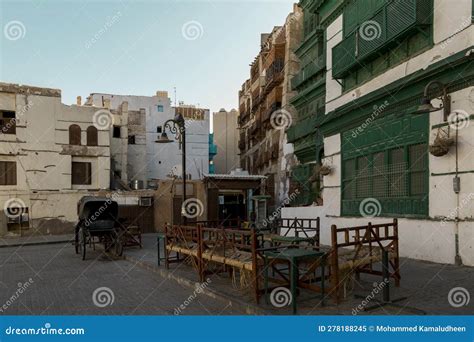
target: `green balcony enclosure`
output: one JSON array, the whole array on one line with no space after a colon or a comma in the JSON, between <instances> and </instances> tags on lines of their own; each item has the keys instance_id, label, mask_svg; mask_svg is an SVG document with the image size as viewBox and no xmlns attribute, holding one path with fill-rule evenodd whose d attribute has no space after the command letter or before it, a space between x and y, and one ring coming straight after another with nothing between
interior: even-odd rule
<instances>
[{"instance_id":1,"label":"green balcony enclosure","mask_svg":"<svg viewBox=\"0 0 474 342\"><path fill-rule=\"evenodd\" d=\"M310 117L295 123L287 130L287 138L289 143L293 143L298 140L314 132L316 128L316 115L309 116Z\"/></svg>"},{"instance_id":2,"label":"green balcony enclosure","mask_svg":"<svg viewBox=\"0 0 474 342\"><path fill-rule=\"evenodd\" d=\"M378 10L369 18L356 27L352 32L345 32L345 38L333 48L333 77L339 79L344 78L353 69L360 67L362 63L372 58L375 58L405 37L418 30L417 28L431 24L433 8L433 0L404 0L402 1L390 1Z\"/></svg>"},{"instance_id":3,"label":"green balcony enclosure","mask_svg":"<svg viewBox=\"0 0 474 342\"><path fill-rule=\"evenodd\" d=\"M297 89L307 81L318 74L320 72L326 69L326 62L325 53L317 59L308 64L304 67L301 70L291 81L292 89Z\"/></svg>"}]
</instances>

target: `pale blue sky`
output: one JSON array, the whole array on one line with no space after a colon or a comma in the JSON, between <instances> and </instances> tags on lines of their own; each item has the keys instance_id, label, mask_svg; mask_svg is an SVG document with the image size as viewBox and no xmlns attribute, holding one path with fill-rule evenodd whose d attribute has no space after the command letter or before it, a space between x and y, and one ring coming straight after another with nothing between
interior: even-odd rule
<instances>
[{"instance_id":1,"label":"pale blue sky","mask_svg":"<svg viewBox=\"0 0 474 342\"><path fill-rule=\"evenodd\" d=\"M2 31L0 42L0 81L58 88L62 90L62 101L67 104L75 103L76 96L81 95L84 99L90 92L98 92L141 95L152 95L158 90L168 90L173 101L173 87L177 87L178 99L190 104L199 104L216 112L222 107L229 109L238 107L238 90L249 74L249 65L259 50L260 33L270 31L276 25L281 25L292 8L293 1L282 0L226 1L219 0L207 1L149 0L141 1L62 1L58 0L16 1L0 0L0 19ZM183 25L191 21L191 39L193 26L199 31L197 40L188 40L182 34ZM14 30L20 28L20 35Z\"/></svg>"}]
</instances>

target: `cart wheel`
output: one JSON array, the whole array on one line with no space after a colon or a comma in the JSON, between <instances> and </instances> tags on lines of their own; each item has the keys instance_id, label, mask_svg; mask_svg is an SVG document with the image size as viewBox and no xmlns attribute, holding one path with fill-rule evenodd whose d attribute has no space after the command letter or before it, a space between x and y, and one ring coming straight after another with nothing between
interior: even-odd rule
<instances>
[{"instance_id":1,"label":"cart wheel","mask_svg":"<svg viewBox=\"0 0 474 342\"><path fill-rule=\"evenodd\" d=\"M114 251L113 249L113 251L116 256L122 256L123 254L123 247L122 238L121 234L117 231L115 231L113 235L113 240L112 242Z\"/></svg>"},{"instance_id":2,"label":"cart wheel","mask_svg":"<svg viewBox=\"0 0 474 342\"><path fill-rule=\"evenodd\" d=\"M87 237L86 234L87 234L84 228L81 227L78 233L79 237L79 244L78 244L82 253L82 260L85 260L86 254Z\"/></svg>"},{"instance_id":3,"label":"cart wheel","mask_svg":"<svg viewBox=\"0 0 474 342\"><path fill-rule=\"evenodd\" d=\"M75 249L75 253L78 254L79 254L79 229L75 229L75 243L74 241Z\"/></svg>"},{"instance_id":4,"label":"cart wheel","mask_svg":"<svg viewBox=\"0 0 474 342\"><path fill-rule=\"evenodd\" d=\"M105 237L103 238L104 252L107 253L108 253L110 249L111 244L110 246L109 241L109 237Z\"/></svg>"},{"instance_id":5,"label":"cart wheel","mask_svg":"<svg viewBox=\"0 0 474 342\"><path fill-rule=\"evenodd\" d=\"M114 247L114 251L116 255L121 257L123 254L123 246L122 242L120 238L118 238L115 240Z\"/></svg>"}]
</instances>

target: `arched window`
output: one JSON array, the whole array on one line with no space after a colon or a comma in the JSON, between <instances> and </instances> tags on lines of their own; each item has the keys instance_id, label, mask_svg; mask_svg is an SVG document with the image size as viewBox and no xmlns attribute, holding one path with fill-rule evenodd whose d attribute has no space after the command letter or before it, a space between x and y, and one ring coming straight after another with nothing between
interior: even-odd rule
<instances>
[{"instance_id":1,"label":"arched window","mask_svg":"<svg viewBox=\"0 0 474 342\"><path fill-rule=\"evenodd\" d=\"M87 146L98 146L98 131L96 127L94 126L89 126L87 129Z\"/></svg>"},{"instance_id":2,"label":"arched window","mask_svg":"<svg viewBox=\"0 0 474 342\"><path fill-rule=\"evenodd\" d=\"M80 126L74 124L69 127L69 144L72 145L81 145L81 130Z\"/></svg>"}]
</instances>

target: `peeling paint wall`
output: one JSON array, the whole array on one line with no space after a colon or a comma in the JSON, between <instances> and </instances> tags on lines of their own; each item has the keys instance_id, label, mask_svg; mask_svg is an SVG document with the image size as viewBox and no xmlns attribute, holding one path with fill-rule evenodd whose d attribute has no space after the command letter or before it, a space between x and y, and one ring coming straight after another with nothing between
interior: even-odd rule
<instances>
[{"instance_id":1,"label":"peeling paint wall","mask_svg":"<svg viewBox=\"0 0 474 342\"><path fill-rule=\"evenodd\" d=\"M1 213L0 236L6 232L5 203L16 199L29 210L30 222L35 222L45 230L52 229L53 223L43 227L43 222L53 219L67 222L72 220L71 208L75 209L79 194L79 190L90 191L109 188L110 179L110 165L109 130L98 129L98 146L86 146L87 136L86 131L88 127L93 126L93 115L99 108L73 105L68 106L61 103L61 94L59 90L0 83L0 110L15 111L16 134L0 133L0 160L16 162L16 185L0 185L0 205ZM71 170L73 161L91 162L91 185L72 185ZM72 123L81 127L81 146L69 146L69 127Z\"/></svg>"}]
</instances>

